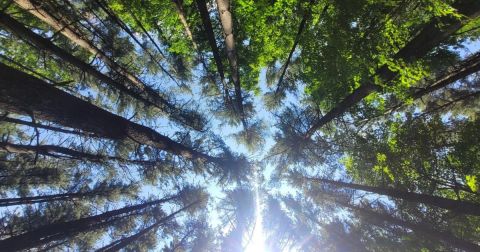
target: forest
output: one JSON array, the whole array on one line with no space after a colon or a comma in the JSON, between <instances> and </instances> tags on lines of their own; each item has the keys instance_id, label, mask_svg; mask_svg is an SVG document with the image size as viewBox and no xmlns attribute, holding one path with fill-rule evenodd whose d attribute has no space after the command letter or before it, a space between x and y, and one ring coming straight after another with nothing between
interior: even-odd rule
<instances>
[{"instance_id":1,"label":"forest","mask_svg":"<svg viewBox=\"0 0 480 252\"><path fill-rule=\"evenodd\" d=\"M0 0L0 251L70 251L253 252L480 251L480 0Z\"/></svg>"}]
</instances>

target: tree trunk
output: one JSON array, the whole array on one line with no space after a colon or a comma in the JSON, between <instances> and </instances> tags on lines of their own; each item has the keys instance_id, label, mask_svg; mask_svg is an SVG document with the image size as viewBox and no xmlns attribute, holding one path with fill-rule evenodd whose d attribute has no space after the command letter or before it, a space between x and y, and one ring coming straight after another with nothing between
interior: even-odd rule
<instances>
[{"instance_id":1,"label":"tree trunk","mask_svg":"<svg viewBox=\"0 0 480 252\"><path fill-rule=\"evenodd\" d=\"M39 145L35 146L29 145L23 145L13 144L5 142L0 142L0 152L4 151L4 152L20 154L38 154L51 157L58 158L66 158L80 160L85 160L90 162L99 163L101 164L107 161L113 161L138 165L149 166L159 165L162 161L148 160L142 160L126 159L121 157L104 155L98 154L94 154L64 147L53 145Z\"/></svg>"},{"instance_id":2,"label":"tree trunk","mask_svg":"<svg viewBox=\"0 0 480 252\"><path fill-rule=\"evenodd\" d=\"M2 80L0 83L0 106L7 111L20 114L29 114L41 120L51 121L69 127L74 128L93 133L101 137L116 140L131 139L139 143L151 146L180 156L185 158L224 165L227 160L210 156L178 143L150 128L134 123L91 104L81 99L60 90L34 77L0 63L0 77Z\"/></svg>"},{"instance_id":3,"label":"tree trunk","mask_svg":"<svg viewBox=\"0 0 480 252\"><path fill-rule=\"evenodd\" d=\"M100 0L95 0L96 4L109 16L111 20L115 23L129 35L137 45L145 51L149 56L158 66L162 71L165 74L175 83L180 86L178 82L163 66L144 44L139 41L131 29L112 11L104 1Z\"/></svg>"},{"instance_id":4,"label":"tree trunk","mask_svg":"<svg viewBox=\"0 0 480 252\"><path fill-rule=\"evenodd\" d=\"M185 33L191 41L195 50L198 50L198 46L194 40L193 37L193 35L190 29L187 21L185 12L183 8L182 1L180 0L172 0L175 5L176 10L180 20L184 28L185 32Z\"/></svg>"},{"instance_id":5,"label":"tree trunk","mask_svg":"<svg viewBox=\"0 0 480 252\"><path fill-rule=\"evenodd\" d=\"M409 42L394 57L393 59L402 60L408 64L424 56L431 50L462 27L466 19L459 20L448 17L442 17L439 22L437 19L433 20L423 28L421 32ZM368 80L346 97L336 106L315 122L305 134L305 138L309 138L321 127L344 113L371 93L378 90L380 88L374 84L372 80ZM480 16L480 2L475 0L457 0L452 6L457 9L458 13L463 15L469 19L473 19ZM389 70L387 66L383 66L376 71L375 75L379 76L385 83L391 81L397 74Z\"/></svg>"},{"instance_id":6,"label":"tree trunk","mask_svg":"<svg viewBox=\"0 0 480 252\"><path fill-rule=\"evenodd\" d=\"M153 224L146 228L131 236L124 238L123 238L108 245L97 250L97 252L111 252L118 251L124 248L134 242L141 237L174 217L181 212L185 211L185 210L198 203L198 201L190 204L161 219L157 221Z\"/></svg>"},{"instance_id":7,"label":"tree trunk","mask_svg":"<svg viewBox=\"0 0 480 252\"><path fill-rule=\"evenodd\" d=\"M410 192L402 191L396 189L376 187L338 181L331 180L327 179L318 178L304 177L309 180L332 185L336 187L348 188L365 191L372 192L377 194L384 195L405 200L411 202L415 202L435 206L440 208L447 209L459 214L467 214L471 215L480 216L480 205L473 203L464 201L448 199L436 196L422 194Z\"/></svg>"},{"instance_id":8,"label":"tree trunk","mask_svg":"<svg viewBox=\"0 0 480 252\"><path fill-rule=\"evenodd\" d=\"M76 44L85 49L94 55L98 56L101 60L105 62L111 69L121 74L127 78L131 84L132 84L137 88L144 91L146 87L142 81L112 60L108 56L89 41L84 38L81 34L73 28L69 26L65 20L58 20L44 9L42 8L42 4L34 0L14 0L18 5L49 25L55 29L55 30L60 32L66 37Z\"/></svg>"},{"instance_id":9,"label":"tree trunk","mask_svg":"<svg viewBox=\"0 0 480 252\"><path fill-rule=\"evenodd\" d=\"M233 31L233 21L232 14L229 10L230 6L229 0L216 0L217 6L224 35L225 40L225 44L227 55L229 61L231 72L231 77L234 84L237 111L242 119L242 121L245 121L245 115L243 109L243 99L241 89L240 79L239 74L239 69L237 55L235 47L235 43ZM246 123L243 122L245 128Z\"/></svg>"},{"instance_id":10,"label":"tree trunk","mask_svg":"<svg viewBox=\"0 0 480 252\"><path fill-rule=\"evenodd\" d=\"M215 36L207 7L206 2L205 0L195 0L198 9L200 14L205 32L210 46L212 50L213 55L217 68L218 71L221 78L222 82L224 82L224 69L220 54L215 37Z\"/></svg>"},{"instance_id":11,"label":"tree trunk","mask_svg":"<svg viewBox=\"0 0 480 252\"><path fill-rule=\"evenodd\" d=\"M336 201L341 205L356 211L361 214L368 217L385 222L404 227L410 229L414 232L417 232L430 237L437 240L443 241L448 244L454 247L462 249L468 251L480 251L480 246L474 243L458 238L454 236L449 232L439 231L430 227L429 225L422 223L414 223L400 219L384 213L379 213L375 211L345 203L346 202Z\"/></svg>"},{"instance_id":12,"label":"tree trunk","mask_svg":"<svg viewBox=\"0 0 480 252\"><path fill-rule=\"evenodd\" d=\"M22 24L4 13L0 13L0 25L12 33L39 48L45 50L70 64L94 77L100 81L134 98L139 100L148 105L156 107L167 114L173 120L186 125L190 125L197 129L199 128L195 126L200 115L196 115L192 119L188 112L183 111L175 106L152 90L152 92L146 92L142 89L135 88L126 83L116 81L96 69L92 66L77 58L61 48L52 43L50 40L44 38L28 29ZM195 123L188 122L194 118Z\"/></svg>"},{"instance_id":13,"label":"tree trunk","mask_svg":"<svg viewBox=\"0 0 480 252\"><path fill-rule=\"evenodd\" d=\"M2 121L17 124L24 125L36 128L40 128L53 131L58 132L69 134L72 134L81 136L92 137L96 137L95 135L90 133L73 130L63 129L63 128L47 125L42 124L35 122L31 122L5 116L4 117L0 117L0 121Z\"/></svg>"},{"instance_id":14,"label":"tree trunk","mask_svg":"<svg viewBox=\"0 0 480 252\"><path fill-rule=\"evenodd\" d=\"M36 196L16 198L6 198L0 199L0 207L14 206L40 203L58 201L64 201L83 198L91 196L99 195L107 193L109 191L89 191L91 192L71 193L58 194L48 195Z\"/></svg>"},{"instance_id":15,"label":"tree trunk","mask_svg":"<svg viewBox=\"0 0 480 252\"><path fill-rule=\"evenodd\" d=\"M148 207L160 204L177 198L179 196L174 196L168 198L152 201L137 205L125 207L120 209L109 211L98 215L87 217L72 221L51 224L43 226L31 231L5 239L0 241L0 250L5 251L12 251L23 250L40 246L49 242L59 239L75 235L76 234L90 230L93 227L97 227L102 226L102 223L111 223L111 219L115 219L123 215L142 210Z\"/></svg>"},{"instance_id":16,"label":"tree trunk","mask_svg":"<svg viewBox=\"0 0 480 252\"><path fill-rule=\"evenodd\" d=\"M282 71L277 84L277 94L280 87L284 78L284 76L290 63L292 57L300 40L302 34L306 26L307 19L310 17L311 13L311 9L314 2L314 0L310 0L309 5L303 16L301 21L292 47L285 63L282 67ZM327 4L326 4L322 12L320 19L321 19L324 14L325 14L327 10L329 5Z\"/></svg>"}]
</instances>

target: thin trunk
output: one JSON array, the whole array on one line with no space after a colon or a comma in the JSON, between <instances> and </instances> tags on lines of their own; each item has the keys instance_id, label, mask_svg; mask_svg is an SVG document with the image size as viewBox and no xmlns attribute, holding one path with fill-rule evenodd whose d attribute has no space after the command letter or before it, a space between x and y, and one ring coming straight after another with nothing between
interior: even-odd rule
<instances>
[{"instance_id":1,"label":"thin trunk","mask_svg":"<svg viewBox=\"0 0 480 252\"><path fill-rule=\"evenodd\" d=\"M277 88L275 94L276 92L277 94L280 89L285 74L290 63L292 57L300 40L302 34L306 26L306 23L311 14L311 9L314 2L314 0L310 0L309 5L305 11L305 12L301 21L295 38L294 43L290 51L286 61L282 67L282 71L277 84ZM320 19L324 16L328 8L329 4L326 4L322 12Z\"/></svg>"},{"instance_id":2,"label":"thin trunk","mask_svg":"<svg viewBox=\"0 0 480 252\"><path fill-rule=\"evenodd\" d=\"M124 68L115 62L102 51L99 49L89 41L84 38L80 33L70 26L66 20L58 20L47 11L43 9L41 4L34 0L15 0L16 3L22 8L26 10L61 33L66 37L76 44L85 49L94 55L98 56L101 60L107 64L111 69L119 73L127 78L131 84L132 84L138 89L147 92L149 88L139 79Z\"/></svg>"},{"instance_id":3,"label":"thin trunk","mask_svg":"<svg viewBox=\"0 0 480 252\"><path fill-rule=\"evenodd\" d=\"M46 202L61 201L65 201L99 195L107 193L109 191L91 191L89 192L84 192L56 194L51 195L33 196L29 197L11 198L4 198L0 199L0 207L24 205L42 203Z\"/></svg>"},{"instance_id":4,"label":"thin trunk","mask_svg":"<svg viewBox=\"0 0 480 252\"><path fill-rule=\"evenodd\" d=\"M0 121L3 121L16 124L24 125L37 128L40 128L53 131L58 132L77 135L81 136L94 137L95 137L95 135L90 133L73 130L70 130L52 126L48 125L43 125L43 124L26 121L19 119L8 117L0 117Z\"/></svg>"},{"instance_id":5,"label":"thin trunk","mask_svg":"<svg viewBox=\"0 0 480 252\"><path fill-rule=\"evenodd\" d=\"M411 202L415 202L435 206L441 208L450 210L453 212L460 214L467 214L471 215L480 216L480 205L473 203L464 201L448 199L436 196L428 195L418 193L396 190L398 189L376 187L338 181L320 178L304 177L308 180L314 181L322 183L329 184L338 187L349 188L359 190L366 191L401 199Z\"/></svg>"},{"instance_id":6,"label":"thin trunk","mask_svg":"<svg viewBox=\"0 0 480 252\"><path fill-rule=\"evenodd\" d=\"M143 32L149 39L155 47L157 50L162 56L162 57L167 58L165 54L163 52L160 47L157 43L149 33L138 18L136 16L134 12L130 11L129 12L129 13L134 20L137 26L141 27L140 28Z\"/></svg>"},{"instance_id":7,"label":"thin trunk","mask_svg":"<svg viewBox=\"0 0 480 252\"><path fill-rule=\"evenodd\" d=\"M159 67L172 81L178 85L180 85L177 81L163 66L157 59L150 51L149 49L144 46L144 44L139 41L136 37L132 30L108 7L108 5L101 0L96 0L97 5L108 15L113 22L114 22L130 36L138 46L144 50L149 56Z\"/></svg>"},{"instance_id":8,"label":"thin trunk","mask_svg":"<svg viewBox=\"0 0 480 252\"><path fill-rule=\"evenodd\" d=\"M193 35L190 29L187 21L185 12L183 8L182 1L183 0L172 0L175 5L177 13L184 28L186 34L191 41L195 50L198 50L198 46L194 40L193 37Z\"/></svg>"},{"instance_id":9,"label":"thin trunk","mask_svg":"<svg viewBox=\"0 0 480 252\"><path fill-rule=\"evenodd\" d=\"M182 212L189 208L198 203L198 201L190 204L161 219L156 222L148 227L131 236L121 239L110 244L97 250L97 252L109 252L118 251L133 243L141 237L150 232L157 227L171 219L181 212Z\"/></svg>"},{"instance_id":10,"label":"thin trunk","mask_svg":"<svg viewBox=\"0 0 480 252\"><path fill-rule=\"evenodd\" d=\"M341 205L356 211L365 216L371 217L376 220L379 220L410 229L415 232L417 232L437 240L443 241L448 244L454 247L462 249L468 251L480 251L480 246L474 243L458 238L454 236L449 232L439 231L435 229L424 223L412 223L412 222L399 219L388 214L378 212L339 201L336 202Z\"/></svg>"},{"instance_id":11,"label":"thin trunk","mask_svg":"<svg viewBox=\"0 0 480 252\"><path fill-rule=\"evenodd\" d=\"M186 239L190 237L190 235L196 230L193 228L189 230L182 238L179 242L175 244L173 248L170 250L165 250L165 252L176 252L177 249L184 245L184 243L186 240Z\"/></svg>"},{"instance_id":12,"label":"thin trunk","mask_svg":"<svg viewBox=\"0 0 480 252\"><path fill-rule=\"evenodd\" d=\"M197 5L206 35L207 38L212 51L213 55L217 68L218 71L221 78L222 82L224 82L224 69L220 54L215 37L215 36L207 7L206 2L206 0L195 0L195 1Z\"/></svg>"},{"instance_id":13,"label":"thin trunk","mask_svg":"<svg viewBox=\"0 0 480 252\"><path fill-rule=\"evenodd\" d=\"M129 214L133 212L137 212L151 206L157 205L177 198L179 196L174 196L137 205L125 207L120 209L109 211L98 215L87 217L72 221L51 224L43 226L31 231L5 239L0 241L0 250L5 251L12 251L23 250L40 246L49 242L59 239L71 236L89 230L93 227L102 226L102 223L111 223L111 219L116 219L125 214Z\"/></svg>"},{"instance_id":14,"label":"thin trunk","mask_svg":"<svg viewBox=\"0 0 480 252\"><path fill-rule=\"evenodd\" d=\"M189 159L193 159L223 165L229 163L224 159L210 156L178 143L165 136L160 134L152 129L132 122L89 103L79 98L57 89L38 79L15 69L0 63L0 77L2 80L0 83L0 106L9 112L20 114L31 114L37 119L55 122L64 126L83 130L84 131L94 133L100 137L116 140L131 139L139 143L151 146L180 156Z\"/></svg>"},{"instance_id":15,"label":"thin trunk","mask_svg":"<svg viewBox=\"0 0 480 252\"><path fill-rule=\"evenodd\" d=\"M421 32L409 42L394 57L394 59L401 60L407 63L411 63L427 54L431 50L452 35L464 25L466 19L460 20L447 17L433 20L423 28ZM374 84L369 80L356 89L344 99L336 106L315 122L305 134L305 138L309 138L321 127L344 113L371 93L380 90L378 86ZM480 16L480 2L475 0L457 0L452 6L457 9L458 13L463 15L469 19L473 19ZM389 70L387 66L382 66L376 71L375 75L379 76L387 85L397 74ZM441 21L442 25L439 25Z\"/></svg>"},{"instance_id":16,"label":"thin trunk","mask_svg":"<svg viewBox=\"0 0 480 252\"><path fill-rule=\"evenodd\" d=\"M116 81L99 71L92 66L77 58L63 49L57 46L47 39L35 33L28 29L22 24L4 13L0 13L0 25L14 34L39 48L49 52L68 63L89 74L97 79L130 96L141 101L146 104L156 107L163 111L170 116L171 119L186 125L191 125L188 113L181 110L159 95L151 92L144 92L144 90L133 88L128 84L126 83Z\"/></svg>"},{"instance_id":17,"label":"thin trunk","mask_svg":"<svg viewBox=\"0 0 480 252\"><path fill-rule=\"evenodd\" d=\"M419 90L416 88L411 88L411 97L416 100L421 98L426 95L445 87L449 85L470 75L480 71L480 53L475 53L475 54L460 62L443 74L437 78L431 83L426 87ZM396 105L389 109L386 113L388 113L399 108L404 104L401 103Z\"/></svg>"},{"instance_id":18,"label":"thin trunk","mask_svg":"<svg viewBox=\"0 0 480 252\"><path fill-rule=\"evenodd\" d=\"M13 144L5 142L0 142L0 152L4 151L5 152L19 154L38 154L51 157L58 158L66 158L78 160L86 160L91 162L103 164L107 161L113 161L138 165L147 166L151 166L156 165L161 163L161 161L149 160L138 160L126 159L121 157L96 154L80 151L64 147L53 145L39 145L35 146L29 145L23 145Z\"/></svg>"},{"instance_id":19,"label":"thin trunk","mask_svg":"<svg viewBox=\"0 0 480 252\"><path fill-rule=\"evenodd\" d=\"M239 73L239 69L234 37L233 30L233 21L232 14L229 9L230 9L230 0L216 0L218 10L225 40L225 44L227 56L230 65L231 75L232 80L234 84L235 95L236 105L237 111L242 120L244 127L246 127L245 116L243 108L243 98L241 88Z\"/></svg>"},{"instance_id":20,"label":"thin trunk","mask_svg":"<svg viewBox=\"0 0 480 252\"><path fill-rule=\"evenodd\" d=\"M424 88L418 88L414 87L410 88L409 92L411 97L415 100L421 99L424 96L432 93L471 75L480 71L480 53L477 53L458 63L454 66L441 75L436 78L432 81ZM382 116L385 116L402 107L404 104L403 102L399 102L394 105L390 107L383 113L377 116L363 120L359 123L365 123L364 126L377 119Z\"/></svg>"}]
</instances>

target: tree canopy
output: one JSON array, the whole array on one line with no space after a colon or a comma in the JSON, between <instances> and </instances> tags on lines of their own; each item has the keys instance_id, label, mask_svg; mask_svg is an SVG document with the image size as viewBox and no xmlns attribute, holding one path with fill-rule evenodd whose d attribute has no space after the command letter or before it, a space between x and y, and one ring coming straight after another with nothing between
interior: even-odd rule
<instances>
[{"instance_id":1,"label":"tree canopy","mask_svg":"<svg viewBox=\"0 0 480 252\"><path fill-rule=\"evenodd\" d=\"M480 0L54 0L0 0L0 251L228 251L250 252L327 251L480 251Z\"/></svg>"}]
</instances>

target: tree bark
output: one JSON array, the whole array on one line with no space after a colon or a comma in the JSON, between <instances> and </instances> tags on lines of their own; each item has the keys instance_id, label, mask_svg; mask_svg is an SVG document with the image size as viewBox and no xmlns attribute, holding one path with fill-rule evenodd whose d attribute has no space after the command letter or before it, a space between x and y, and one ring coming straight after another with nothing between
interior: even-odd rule
<instances>
[{"instance_id":1,"label":"tree bark","mask_svg":"<svg viewBox=\"0 0 480 252\"><path fill-rule=\"evenodd\" d=\"M197 201L186 206L163 218L157 221L153 224L146 228L131 236L121 239L110 244L97 250L97 252L111 252L118 251L122 249L131 244L144 235L148 233L162 224L166 222L174 217L181 212L182 212L189 208L195 204L199 202Z\"/></svg>"},{"instance_id":2,"label":"tree bark","mask_svg":"<svg viewBox=\"0 0 480 252\"><path fill-rule=\"evenodd\" d=\"M6 110L13 113L34 115L36 119L51 121L62 125L68 127L74 128L93 133L100 137L114 140L131 139L139 143L155 147L185 158L191 159L223 165L228 163L225 159L214 157L198 152L191 148L178 143L150 128L134 123L91 104L81 99L55 88L36 78L0 63L0 106Z\"/></svg>"},{"instance_id":3,"label":"tree bark","mask_svg":"<svg viewBox=\"0 0 480 252\"><path fill-rule=\"evenodd\" d=\"M174 196L172 197L166 198L132 206L125 207L120 209L110 211L97 215L66 222L55 223L43 226L31 231L5 239L0 241L0 250L5 251L14 251L23 250L40 246L49 242L71 236L89 230L93 227L101 226L102 223L111 223L111 220L120 217L125 214L139 211L151 206L157 205L177 198L179 196Z\"/></svg>"},{"instance_id":4,"label":"tree bark","mask_svg":"<svg viewBox=\"0 0 480 252\"><path fill-rule=\"evenodd\" d=\"M45 50L70 64L94 77L100 81L148 105L156 107L167 114L172 119L185 125L190 125L195 128L200 129L191 123L188 113L176 107L164 98L153 92L145 92L145 90L136 88L126 83L116 81L96 69L92 66L77 58L61 48L52 43L51 41L35 33L28 29L22 24L4 13L0 13L0 25L12 33L41 49ZM198 115L193 118L194 119L201 116Z\"/></svg>"},{"instance_id":5,"label":"tree bark","mask_svg":"<svg viewBox=\"0 0 480 252\"><path fill-rule=\"evenodd\" d=\"M233 21L232 14L229 9L230 9L230 4L229 0L216 0L217 6L224 35L225 40L225 44L227 55L228 60L230 65L231 75L232 80L234 84L235 96L237 110L239 114L243 121L245 121L245 116L243 108L243 98L241 90L241 86L240 82L238 61L237 56L233 31ZM245 128L246 123L243 122Z\"/></svg>"},{"instance_id":6,"label":"tree bark","mask_svg":"<svg viewBox=\"0 0 480 252\"><path fill-rule=\"evenodd\" d=\"M466 214L471 215L480 216L480 205L473 203L464 201L448 199L436 196L397 190L398 189L376 187L338 181L320 178L304 177L305 179L318 182L332 185L336 187L348 188L365 191L372 192L377 194L384 195L405 200L411 202L415 202L435 206L441 208L446 209L459 214Z\"/></svg>"},{"instance_id":7,"label":"tree bark","mask_svg":"<svg viewBox=\"0 0 480 252\"><path fill-rule=\"evenodd\" d=\"M406 44L393 58L397 60L402 60L408 64L424 56L431 50L447 38L452 35L464 25L465 19L460 20L447 17L442 17L440 23L437 19L433 20L424 27L419 34ZM368 80L346 97L336 106L316 121L313 124L306 133L304 138L309 138L321 127L344 113L349 109L371 93L381 88L374 84L372 80ZM470 19L480 16L480 2L475 0L457 0L452 6L457 9L458 13ZM379 76L386 84L390 81L397 75L386 66L382 66L376 71L375 75Z\"/></svg>"},{"instance_id":8,"label":"tree bark","mask_svg":"<svg viewBox=\"0 0 480 252\"><path fill-rule=\"evenodd\" d=\"M336 202L345 207L349 208L365 216L378 220L400 226L410 229L415 232L421 233L426 236L430 237L437 240L443 241L448 244L454 247L462 249L468 251L480 251L480 246L474 243L458 238L454 236L449 232L439 231L423 223L414 223L397 218L387 214L381 213L375 211L345 203L345 202L338 201Z\"/></svg>"}]
</instances>

